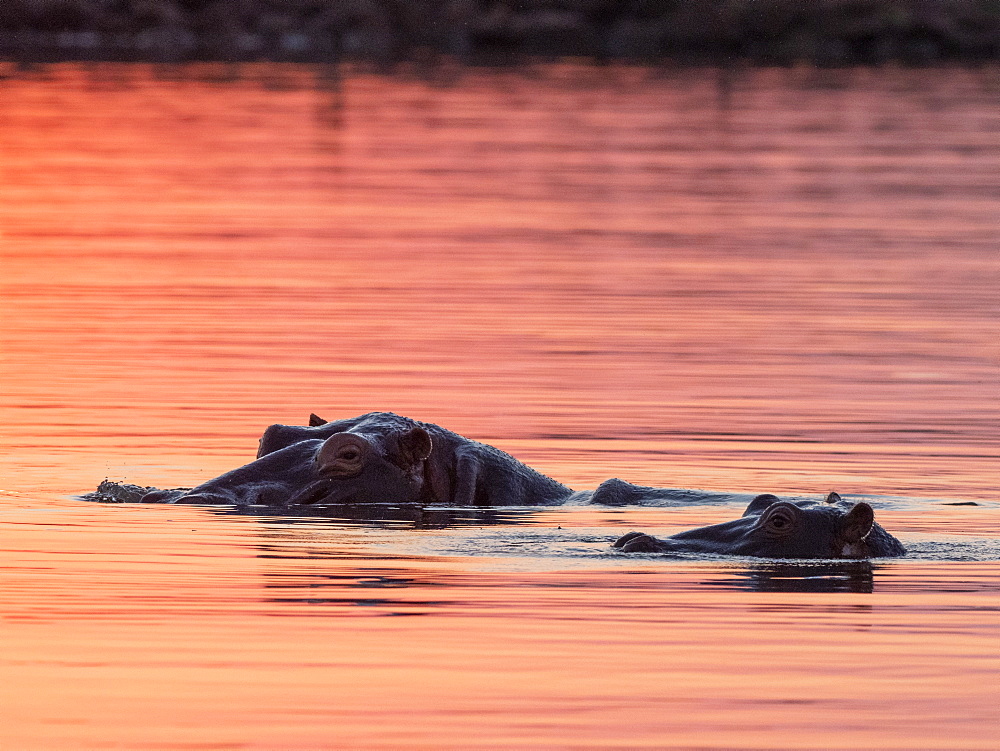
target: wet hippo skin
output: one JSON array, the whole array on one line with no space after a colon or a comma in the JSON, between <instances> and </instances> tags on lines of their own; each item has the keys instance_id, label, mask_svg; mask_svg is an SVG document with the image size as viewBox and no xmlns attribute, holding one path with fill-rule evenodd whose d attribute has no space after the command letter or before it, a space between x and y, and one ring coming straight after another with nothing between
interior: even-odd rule
<instances>
[{"instance_id":1,"label":"wet hippo skin","mask_svg":"<svg viewBox=\"0 0 1000 751\"><path fill-rule=\"evenodd\" d=\"M141 497L144 502L287 505L365 503L444 503L469 506L526 505L560 504L575 494L570 488L538 472L497 448L465 438L438 426L389 413L375 412L329 423L312 414L309 426L271 425L259 441L258 459L190 490L154 490Z\"/></svg>"},{"instance_id":2,"label":"wet hippo skin","mask_svg":"<svg viewBox=\"0 0 1000 751\"><path fill-rule=\"evenodd\" d=\"M729 522L693 529L660 539L640 532L632 532L621 537L612 546L628 553L703 553L775 558L811 558L815 559L888 557L905 555L905 550L901 543L874 521L874 510L866 503L849 504L836 493L830 493L825 502L801 501L783 501L771 494L758 495L749 505L741 518Z\"/></svg>"}]
</instances>

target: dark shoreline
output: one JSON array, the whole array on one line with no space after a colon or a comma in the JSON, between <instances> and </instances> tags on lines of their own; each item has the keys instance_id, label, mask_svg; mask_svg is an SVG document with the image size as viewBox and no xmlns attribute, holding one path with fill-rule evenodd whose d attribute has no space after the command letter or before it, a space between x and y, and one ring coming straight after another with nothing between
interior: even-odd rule
<instances>
[{"instance_id":1,"label":"dark shoreline","mask_svg":"<svg viewBox=\"0 0 1000 751\"><path fill-rule=\"evenodd\" d=\"M538 59L576 58L593 61L724 65L790 65L802 62L822 66L901 64L973 63L1000 60L1000 3L996 0L760 0L524 0L518 3L477 0L136 0L107 4L93 0L4 0L0 5L0 59L26 66L63 61L182 62L362 62L385 66L408 62L432 64L444 58L471 65L515 65Z\"/></svg>"}]
</instances>

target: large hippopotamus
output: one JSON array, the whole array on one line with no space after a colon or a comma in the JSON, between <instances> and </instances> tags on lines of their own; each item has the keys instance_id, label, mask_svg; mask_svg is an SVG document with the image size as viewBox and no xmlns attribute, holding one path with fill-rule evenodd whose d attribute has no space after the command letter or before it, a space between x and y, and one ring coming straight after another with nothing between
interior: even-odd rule
<instances>
[{"instance_id":1,"label":"large hippopotamus","mask_svg":"<svg viewBox=\"0 0 1000 751\"><path fill-rule=\"evenodd\" d=\"M98 488L97 497L107 500L276 507L389 503L442 504L462 506L538 506L588 502L607 505L630 505L646 502L725 501L737 498L726 494L640 486L613 477L594 490L576 491L526 465L497 448L464 437L439 426L386 412L372 412L361 416L329 422L311 414L308 426L270 425L260 438L256 460L191 489L163 490L106 481Z\"/></svg>"},{"instance_id":2,"label":"large hippopotamus","mask_svg":"<svg viewBox=\"0 0 1000 751\"><path fill-rule=\"evenodd\" d=\"M531 468L499 449L461 436L439 426L390 413L374 412L357 417L329 422L311 414L309 426L270 425L262 435L256 460L189 490L151 490L140 497L143 502L154 502L290 506L317 504L388 503L454 504L463 506L552 505L563 503L575 494L573 490Z\"/></svg>"},{"instance_id":3,"label":"large hippopotamus","mask_svg":"<svg viewBox=\"0 0 1000 751\"><path fill-rule=\"evenodd\" d=\"M771 494L758 495L751 502L740 519L685 531L662 539L639 532L632 532L621 537L612 546L628 553L702 553L774 558L851 559L897 556L906 554L903 545L874 521L874 511L868 503L847 504L837 493L830 493L825 502L801 501L784 501Z\"/></svg>"}]
</instances>

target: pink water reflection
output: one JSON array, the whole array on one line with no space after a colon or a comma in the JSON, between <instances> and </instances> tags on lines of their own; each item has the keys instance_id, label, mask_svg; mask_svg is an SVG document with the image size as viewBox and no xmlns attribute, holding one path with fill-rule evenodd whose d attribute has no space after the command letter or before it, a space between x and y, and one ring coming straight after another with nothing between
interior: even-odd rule
<instances>
[{"instance_id":1,"label":"pink water reflection","mask_svg":"<svg viewBox=\"0 0 1000 751\"><path fill-rule=\"evenodd\" d=\"M181 509L93 506L66 499L108 477L164 486L194 484L251 458L264 425L390 409L494 443L576 488L614 477L674 487L976 499L985 505L879 510L889 527L912 540L995 537L998 401L997 112L992 71L745 71L720 90L718 72L541 68L535 74L472 72L453 84L355 74L335 82L294 67L249 68L235 81L193 70L175 81L138 66L90 72L62 66L40 79L0 81L0 347L3 531L0 553L5 683L0 744L13 747L374 746L448 747L985 748L996 746L995 560L902 560L869 571L869 591L791 591L743 586L758 574L709 563L623 565L600 557L604 539L633 526L668 530L730 518L733 508L551 511L524 527L575 530L587 555L564 559L469 554L473 532L380 530L343 524L295 525ZM407 580L390 595L365 589L372 577Z\"/></svg>"}]
</instances>

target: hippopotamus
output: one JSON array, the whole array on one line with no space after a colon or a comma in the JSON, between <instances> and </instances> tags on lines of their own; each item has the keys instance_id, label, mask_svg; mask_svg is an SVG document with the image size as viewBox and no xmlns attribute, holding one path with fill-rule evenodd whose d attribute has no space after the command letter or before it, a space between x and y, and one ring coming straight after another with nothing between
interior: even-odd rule
<instances>
[{"instance_id":1,"label":"hippopotamus","mask_svg":"<svg viewBox=\"0 0 1000 751\"><path fill-rule=\"evenodd\" d=\"M472 506L547 506L572 502L627 506L647 502L724 502L739 497L727 494L635 485L613 477L594 490L576 491L526 465L497 448L467 438L436 425L385 412L374 412L332 422L310 414L309 426L270 425L260 437L256 460L193 488L165 490L111 482L102 482L95 497L106 500L251 506L326 506L381 503Z\"/></svg>"},{"instance_id":2,"label":"hippopotamus","mask_svg":"<svg viewBox=\"0 0 1000 751\"><path fill-rule=\"evenodd\" d=\"M389 503L452 504L464 506L549 505L564 503L575 491L531 468L499 449L463 437L436 425L385 412L373 412L357 417L329 422L311 414L309 426L271 425L261 436L256 460L189 490L151 490L140 497L143 502L294 506L312 504Z\"/></svg>"},{"instance_id":3,"label":"hippopotamus","mask_svg":"<svg viewBox=\"0 0 1000 751\"><path fill-rule=\"evenodd\" d=\"M905 555L905 549L901 543L874 521L874 511L869 504L862 502L851 504L844 501L836 492L831 492L824 502L806 501L784 501L771 494L756 495L740 519L685 531L662 539L639 532L631 532L619 538L612 546L628 553L685 553L718 554L771 558L854 559Z\"/></svg>"}]
</instances>

